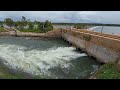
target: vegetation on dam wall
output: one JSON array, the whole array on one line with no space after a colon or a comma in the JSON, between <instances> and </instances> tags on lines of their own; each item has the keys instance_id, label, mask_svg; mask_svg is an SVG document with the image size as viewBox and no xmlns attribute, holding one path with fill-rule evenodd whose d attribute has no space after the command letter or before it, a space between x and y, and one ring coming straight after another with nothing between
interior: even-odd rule
<instances>
[{"instance_id":1,"label":"vegetation on dam wall","mask_svg":"<svg viewBox=\"0 0 120 90\"><path fill-rule=\"evenodd\" d=\"M91 40L91 36L90 35L86 36L84 34L83 38L84 40L89 41Z\"/></svg>"}]
</instances>

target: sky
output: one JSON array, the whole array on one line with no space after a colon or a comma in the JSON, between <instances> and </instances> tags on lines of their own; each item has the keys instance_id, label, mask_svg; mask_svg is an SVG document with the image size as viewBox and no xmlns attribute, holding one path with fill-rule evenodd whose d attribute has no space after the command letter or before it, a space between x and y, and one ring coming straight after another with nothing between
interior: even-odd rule
<instances>
[{"instance_id":1,"label":"sky","mask_svg":"<svg viewBox=\"0 0 120 90\"><path fill-rule=\"evenodd\" d=\"M0 11L0 19L1 21L8 17L13 19L14 20L20 20L22 16L25 16L26 18L32 20L30 21L38 20L36 21L41 21L41 22L46 20L50 20L51 22L55 22L59 23L57 22L63 23L61 22L68 23L99 23L114 24L120 24L120 11Z\"/></svg>"}]
</instances>

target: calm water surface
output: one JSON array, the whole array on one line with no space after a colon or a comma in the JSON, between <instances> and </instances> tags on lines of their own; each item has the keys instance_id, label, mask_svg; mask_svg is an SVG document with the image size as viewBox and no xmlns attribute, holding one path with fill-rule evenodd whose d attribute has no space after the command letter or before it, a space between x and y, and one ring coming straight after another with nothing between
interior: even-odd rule
<instances>
[{"instance_id":1,"label":"calm water surface","mask_svg":"<svg viewBox=\"0 0 120 90\"><path fill-rule=\"evenodd\" d=\"M90 29L94 31L101 32L102 30L102 33L111 34L120 35L120 27L110 26L103 26L105 27L101 26L97 26ZM103 27L103 31L102 29Z\"/></svg>"}]
</instances>

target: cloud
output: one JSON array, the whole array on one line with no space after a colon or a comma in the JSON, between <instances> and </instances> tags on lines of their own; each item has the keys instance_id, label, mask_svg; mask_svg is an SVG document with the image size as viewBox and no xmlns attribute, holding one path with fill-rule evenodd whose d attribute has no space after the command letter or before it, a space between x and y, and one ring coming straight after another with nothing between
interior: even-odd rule
<instances>
[{"instance_id":1,"label":"cloud","mask_svg":"<svg viewBox=\"0 0 120 90\"><path fill-rule=\"evenodd\" d=\"M81 22L86 23L103 23L120 24L120 11L0 11L0 20L5 20L3 19L8 17L12 18L14 20L20 20L21 18L21 16L25 16L27 19L31 19L32 21L36 20L41 21L49 20L53 22L59 22L74 23L83 23Z\"/></svg>"}]
</instances>

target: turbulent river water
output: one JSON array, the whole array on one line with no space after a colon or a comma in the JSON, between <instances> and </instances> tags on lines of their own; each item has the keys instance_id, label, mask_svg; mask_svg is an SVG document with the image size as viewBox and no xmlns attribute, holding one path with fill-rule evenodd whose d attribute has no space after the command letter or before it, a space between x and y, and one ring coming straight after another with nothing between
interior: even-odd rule
<instances>
[{"instance_id":1,"label":"turbulent river water","mask_svg":"<svg viewBox=\"0 0 120 90\"><path fill-rule=\"evenodd\" d=\"M40 76L41 78L60 79L75 79L79 78L82 79L87 78L99 68L100 64L100 63L96 61L92 58L88 57L85 53L81 53L67 43L61 39L54 39L44 40L42 39L38 40L34 40L29 38L21 37L0 37L0 60L7 66L15 70L21 70L30 74L34 76Z\"/></svg>"}]
</instances>

